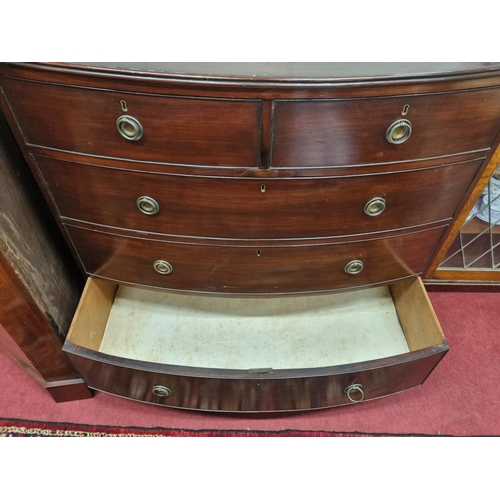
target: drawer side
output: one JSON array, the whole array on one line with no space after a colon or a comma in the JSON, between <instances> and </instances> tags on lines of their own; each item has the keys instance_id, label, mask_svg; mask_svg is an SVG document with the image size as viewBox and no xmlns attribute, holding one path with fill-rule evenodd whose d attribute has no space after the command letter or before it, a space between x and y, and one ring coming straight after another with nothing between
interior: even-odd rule
<instances>
[{"instance_id":1,"label":"drawer side","mask_svg":"<svg viewBox=\"0 0 500 500\"><path fill-rule=\"evenodd\" d=\"M68 333L66 341L89 349L98 350L102 340L118 286L111 282L104 280L100 280L88 279L83 292Z\"/></svg>"}]
</instances>

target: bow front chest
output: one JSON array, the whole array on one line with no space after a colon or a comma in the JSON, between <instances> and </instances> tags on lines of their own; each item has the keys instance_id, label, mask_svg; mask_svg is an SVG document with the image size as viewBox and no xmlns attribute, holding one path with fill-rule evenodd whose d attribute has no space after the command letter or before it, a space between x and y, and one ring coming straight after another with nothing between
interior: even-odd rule
<instances>
[{"instance_id":1,"label":"bow front chest","mask_svg":"<svg viewBox=\"0 0 500 500\"><path fill-rule=\"evenodd\" d=\"M420 279L496 148L500 126L500 65L475 63L349 64L306 63L186 64L111 63L49 64L0 64L1 107L70 248L88 280L64 348L90 388L159 405L216 411L268 412L329 407L373 399L421 385L449 348Z\"/></svg>"}]
</instances>

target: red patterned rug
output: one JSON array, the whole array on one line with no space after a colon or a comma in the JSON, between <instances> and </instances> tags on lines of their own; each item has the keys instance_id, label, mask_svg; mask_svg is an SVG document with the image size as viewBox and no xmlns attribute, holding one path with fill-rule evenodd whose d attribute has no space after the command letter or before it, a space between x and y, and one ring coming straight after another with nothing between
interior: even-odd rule
<instances>
[{"instance_id":1,"label":"red patterned rug","mask_svg":"<svg viewBox=\"0 0 500 500\"><path fill-rule=\"evenodd\" d=\"M358 432L308 431L287 430L277 431L249 431L205 429L195 430L191 429L123 427L78 424L55 422L48 422L12 419L0 419L0 437L381 437L398 436L403 437L424 436L426 435L405 435L377 434Z\"/></svg>"}]
</instances>

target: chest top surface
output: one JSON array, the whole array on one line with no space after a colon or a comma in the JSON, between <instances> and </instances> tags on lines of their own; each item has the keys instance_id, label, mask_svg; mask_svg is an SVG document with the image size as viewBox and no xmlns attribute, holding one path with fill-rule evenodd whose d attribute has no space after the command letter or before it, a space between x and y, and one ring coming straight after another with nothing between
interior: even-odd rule
<instances>
[{"instance_id":1,"label":"chest top surface","mask_svg":"<svg viewBox=\"0 0 500 500\"><path fill-rule=\"evenodd\" d=\"M151 74L172 75L199 78L209 77L222 79L226 78L258 80L286 80L290 81L313 80L317 81L326 80L332 81L395 78L419 78L437 75L447 75L447 76L499 71L500 63L488 62L83 62L62 64L50 63L54 66L93 69L97 71L108 71Z\"/></svg>"},{"instance_id":2,"label":"chest top surface","mask_svg":"<svg viewBox=\"0 0 500 500\"><path fill-rule=\"evenodd\" d=\"M498 83L500 76L500 63L492 62L72 62L0 63L0 75L57 83L104 87L109 86L126 89L132 81L138 89L156 92L154 86L167 84L184 86L188 85L207 90L216 87L221 95L227 90L238 93L242 97L247 97L252 91L255 98L315 97L328 97L332 95L328 90L349 88L359 89L367 95L382 95L380 87L409 84L413 87L401 88L401 92L413 93L434 90L429 85L435 84L435 90L444 90L490 86ZM285 91L296 92L305 89L316 94L302 95ZM275 94L258 94L266 90ZM176 92L175 88L170 88L170 92ZM370 93L372 87L378 90Z\"/></svg>"}]
</instances>

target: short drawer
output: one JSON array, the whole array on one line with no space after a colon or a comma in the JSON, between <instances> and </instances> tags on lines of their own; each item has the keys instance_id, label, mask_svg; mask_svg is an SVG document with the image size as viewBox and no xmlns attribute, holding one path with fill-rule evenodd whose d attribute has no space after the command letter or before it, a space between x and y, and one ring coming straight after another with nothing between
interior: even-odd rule
<instances>
[{"instance_id":1,"label":"short drawer","mask_svg":"<svg viewBox=\"0 0 500 500\"><path fill-rule=\"evenodd\" d=\"M308 167L367 164L398 161L448 155L463 152L490 148L500 130L500 88L439 94L363 99L294 101L275 101L272 163L273 167ZM387 141L386 136L392 125L402 120L409 123L394 128L392 136L397 141L404 141L394 144ZM412 134L404 140L410 130Z\"/></svg>"},{"instance_id":2,"label":"short drawer","mask_svg":"<svg viewBox=\"0 0 500 500\"><path fill-rule=\"evenodd\" d=\"M255 167L259 156L260 103L256 100L235 100L182 98L142 95L4 80L1 84L15 116L21 127L27 144L100 156L179 164ZM117 120L124 116L133 117L121 125L126 134L131 134L131 139L124 138L118 131ZM134 140L133 132L141 127L143 136L138 140Z\"/></svg>"},{"instance_id":3,"label":"short drawer","mask_svg":"<svg viewBox=\"0 0 500 500\"><path fill-rule=\"evenodd\" d=\"M411 278L392 285L353 292L312 297L244 299L175 294L120 287L106 281L89 278L64 346L65 351L90 387L120 396L159 405L190 409L235 412L273 412L322 408L368 401L418 386L423 383L449 349L420 278Z\"/></svg>"},{"instance_id":4,"label":"short drawer","mask_svg":"<svg viewBox=\"0 0 500 500\"><path fill-rule=\"evenodd\" d=\"M224 245L160 241L141 235L132 237L113 234L67 225L66 229L88 274L130 283L174 290L193 291L224 294L277 294L322 291L363 286L375 283L385 282L421 273L428 259L441 237L445 227L440 227L397 236L345 243L316 244L312 241L292 244L277 244L273 246L264 242L262 246L250 245L241 242Z\"/></svg>"},{"instance_id":5,"label":"short drawer","mask_svg":"<svg viewBox=\"0 0 500 500\"><path fill-rule=\"evenodd\" d=\"M175 235L220 238L262 239L323 237L376 232L403 228L451 218L481 164L481 159L420 170L384 174L314 179L290 178L280 179L191 177L179 175L145 173L65 162L37 156L37 163L60 213L64 217L112 227Z\"/></svg>"}]
</instances>

